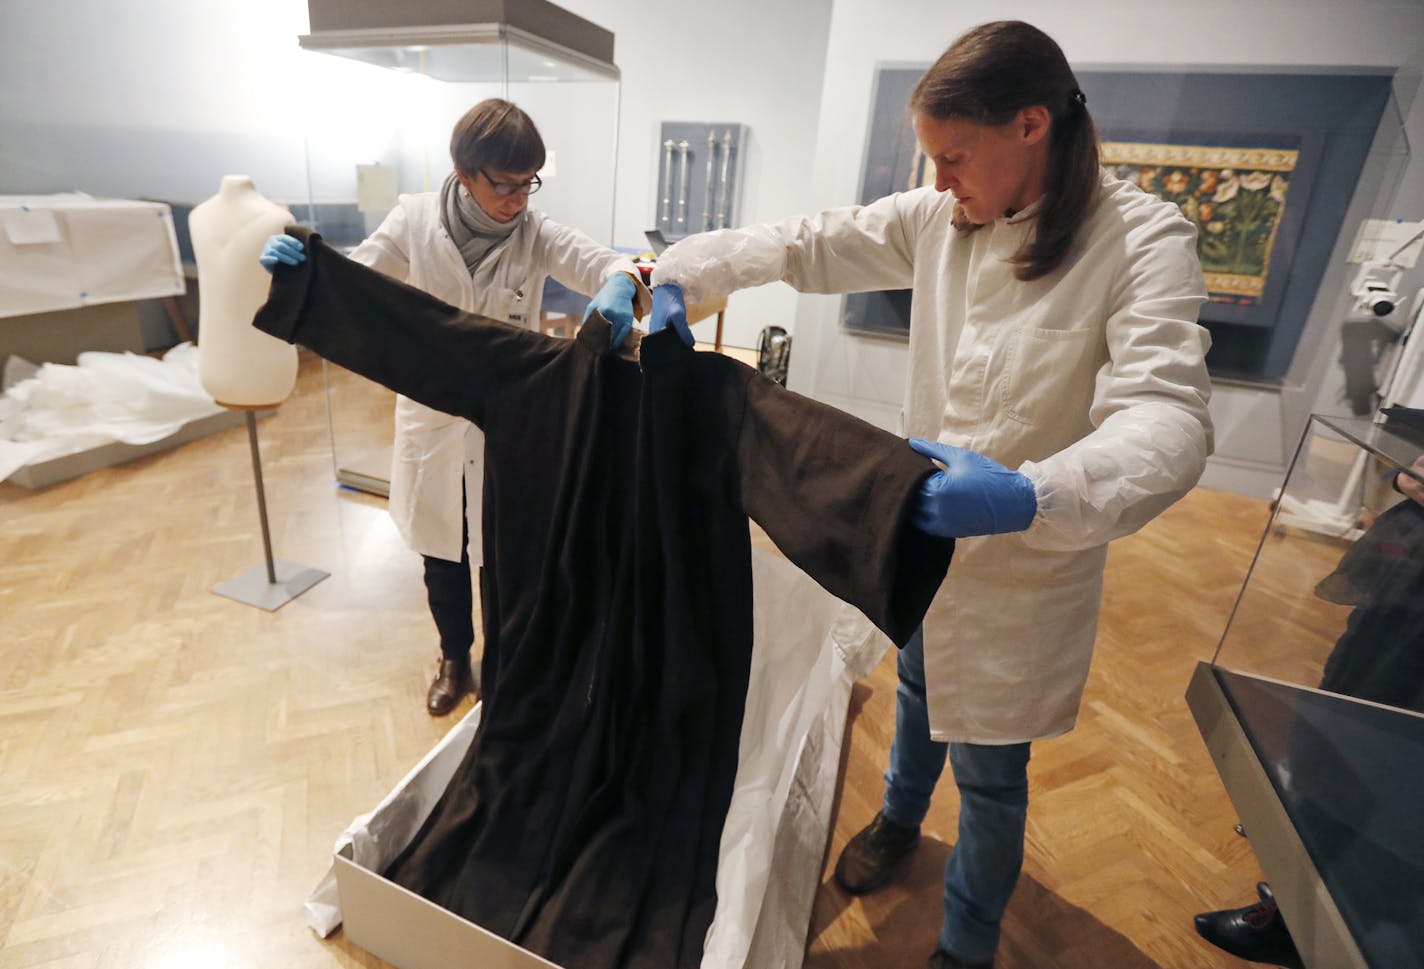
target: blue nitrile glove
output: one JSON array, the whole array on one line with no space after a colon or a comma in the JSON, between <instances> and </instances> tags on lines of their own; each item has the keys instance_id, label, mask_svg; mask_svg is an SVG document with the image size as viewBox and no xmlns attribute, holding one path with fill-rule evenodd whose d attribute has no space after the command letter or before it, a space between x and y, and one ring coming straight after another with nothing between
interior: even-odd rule
<instances>
[{"instance_id":1,"label":"blue nitrile glove","mask_svg":"<svg viewBox=\"0 0 1424 969\"><path fill-rule=\"evenodd\" d=\"M657 333L671 325L681 339L689 347L693 346L694 340L686 319L686 309L682 290L679 286L672 284L662 284L652 289L653 303L649 333Z\"/></svg>"},{"instance_id":2,"label":"blue nitrile glove","mask_svg":"<svg viewBox=\"0 0 1424 969\"><path fill-rule=\"evenodd\" d=\"M268 237L259 256L259 262L270 275L278 263L294 266L304 262L306 258L303 242L287 234L276 234Z\"/></svg>"},{"instance_id":3,"label":"blue nitrile glove","mask_svg":"<svg viewBox=\"0 0 1424 969\"><path fill-rule=\"evenodd\" d=\"M946 470L937 472L923 481L910 521L921 530L940 537L961 538L1025 530L1032 523L1038 507L1033 484L1026 476L974 451L913 437L908 443L917 453L942 463Z\"/></svg>"},{"instance_id":4,"label":"blue nitrile glove","mask_svg":"<svg viewBox=\"0 0 1424 969\"><path fill-rule=\"evenodd\" d=\"M609 277L588 305L583 318L585 322L595 310L612 326L610 346L615 349L620 347L632 327L634 318L634 302L637 291L636 285L629 276L620 271Z\"/></svg>"}]
</instances>

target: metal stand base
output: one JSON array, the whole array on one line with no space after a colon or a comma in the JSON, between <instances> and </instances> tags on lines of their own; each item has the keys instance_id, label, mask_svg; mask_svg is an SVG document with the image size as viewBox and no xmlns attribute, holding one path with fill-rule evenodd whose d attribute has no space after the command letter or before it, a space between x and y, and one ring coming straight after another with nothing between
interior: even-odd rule
<instances>
[{"instance_id":1,"label":"metal stand base","mask_svg":"<svg viewBox=\"0 0 1424 969\"><path fill-rule=\"evenodd\" d=\"M246 416L257 501L264 551L264 562L213 588L213 593L272 612L330 575L330 573L273 558L254 411L248 409Z\"/></svg>"},{"instance_id":2,"label":"metal stand base","mask_svg":"<svg viewBox=\"0 0 1424 969\"><path fill-rule=\"evenodd\" d=\"M274 611L330 575L326 572L276 558L274 563L276 582L269 582L267 564L261 563L246 570L237 576L214 587L212 591L216 594L269 611Z\"/></svg>"}]
</instances>

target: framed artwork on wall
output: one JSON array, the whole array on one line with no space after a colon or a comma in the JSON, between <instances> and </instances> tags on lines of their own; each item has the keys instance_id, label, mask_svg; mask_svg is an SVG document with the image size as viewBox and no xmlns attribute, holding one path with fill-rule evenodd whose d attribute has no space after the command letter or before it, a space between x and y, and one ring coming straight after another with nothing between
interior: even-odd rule
<instances>
[{"instance_id":1,"label":"framed artwork on wall","mask_svg":"<svg viewBox=\"0 0 1424 969\"><path fill-rule=\"evenodd\" d=\"M1289 191L1294 181L1300 152L1293 150L1111 141L1101 144L1102 166L1114 175L1175 204L1198 229L1198 249L1210 301L1247 306L1262 306L1271 261L1276 253ZM1297 184L1295 198L1304 195Z\"/></svg>"},{"instance_id":2,"label":"framed artwork on wall","mask_svg":"<svg viewBox=\"0 0 1424 969\"><path fill-rule=\"evenodd\" d=\"M1211 298L1199 317L1214 336L1209 361L1214 373L1267 381L1279 380L1288 367L1383 119L1391 97L1391 73L1190 73L1083 70L1076 72L1100 132L1106 169L1177 205L1199 229L1198 247ZM890 193L933 183L933 167L916 149L906 104L924 68L896 66L877 71L859 201L863 204ZM846 298L843 324L853 332L906 339L909 325L910 291L856 294Z\"/></svg>"},{"instance_id":3,"label":"framed artwork on wall","mask_svg":"<svg viewBox=\"0 0 1424 969\"><path fill-rule=\"evenodd\" d=\"M1204 320L1271 327L1277 318L1292 264L1295 260L1318 161L1321 140L1257 135L1254 144L1231 144L1222 132L1196 134L1177 132L1170 143L1136 140L1122 134L1101 141L1103 167L1112 173L1177 206L1198 231L1198 252L1211 304L1201 313Z\"/></svg>"}]
</instances>

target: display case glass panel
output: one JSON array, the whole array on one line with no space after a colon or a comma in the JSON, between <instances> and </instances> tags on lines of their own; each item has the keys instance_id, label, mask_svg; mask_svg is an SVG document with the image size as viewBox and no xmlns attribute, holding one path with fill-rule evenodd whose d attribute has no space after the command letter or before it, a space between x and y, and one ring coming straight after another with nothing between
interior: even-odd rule
<instances>
[{"instance_id":1,"label":"display case glass panel","mask_svg":"<svg viewBox=\"0 0 1424 969\"><path fill-rule=\"evenodd\" d=\"M373 73L360 123L316 115L309 118L306 141L308 180L307 202L291 206L295 220L321 232L328 243L349 252L382 223L402 193L438 192L452 168L448 145L454 124L471 106L491 96L511 100L532 116L545 142L548 154L540 190L531 196L529 206L608 245L612 242L619 91L617 68L570 53L564 58L557 46L536 46L498 34L489 44L449 47L384 47L362 52ZM388 492L393 438L394 394L330 364L326 366L331 443L336 476L341 484L382 495ZM566 334L571 330L559 314L568 312L567 300L546 300L544 319L533 324ZM351 50L312 52L310 56L354 56Z\"/></svg>"},{"instance_id":2,"label":"display case glass panel","mask_svg":"<svg viewBox=\"0 0 1424 969\"><path fill-rule=\"evenodd\" d=\"M1189 704L1306 965L1424 967L1424 739L1424 431L1417 410L1404 422L1314 416L1301 442L1211 665L1201 665L1188 691Z\"/></svg>"},{"instance_id":3,"label":"display case glass panel","mask_svg":"<svg viewBox=\"0 0 1424 969\"><path fill-rule=\"evenodd\" d=\"M1405 709L1424 712L1424 505L1403 496L1394 484L1401 479L1424 480L1424 434L1367 420L1316 416L1311 421L1282 488L1214 660L1219 666Z\"/></svg>"}]
</instances>

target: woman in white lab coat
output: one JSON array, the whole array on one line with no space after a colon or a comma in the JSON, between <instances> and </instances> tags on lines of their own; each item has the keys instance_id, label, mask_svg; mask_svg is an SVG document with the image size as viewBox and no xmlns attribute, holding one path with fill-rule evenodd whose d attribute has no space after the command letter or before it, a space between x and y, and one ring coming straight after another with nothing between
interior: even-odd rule
<instances>
[{"instance_id":1,"label":"woman in white lab coat","mask_svg":"<svg viewBox=\"0 0 1424 969\"><path fill-rule=\"evenodd\" d=\"M1073 73L1056 42L1027 23L999 22L975 28L956 41L918 83L910 104L917 141L936 169L936 185L809 217L691 237L662 254L654 275L652 330L686 327L681 304L780 279L805 292L832 293L913 288L904 423L914 447L946 467L927 481L913 522L929 532L960 538L949 573L918 635L899 655L896 727L882 812L847 847L836 868L837 881L851 893L869 892L888 882L914 847L947 753L961 794L959 838L945 868L944 920L932 968L991 964L1003 914L1021 868L1030 742L1070 731L1076 718L1095 636L1107 542L1136 530L1192 488L1212 447L1205 354L1209 341L1196 316L1206 296L1191 223L1177 209L1100 170L1096 131Z\"/></svg>"},{"instance_id":2,"label":"woman in white lab coat","mask_svg":"<svg viewBox=\"0 0 1424 969\"><path fill-rule=\"evenodd\" d=\"M574 291L596 295L589 305L613 324L615 346L651 302L630 259L528 207L529 196L539 188L546 147L530 116L507 100L489 99L474 106L455 125L450 143L454 169L438 192L405 195L372 235L351 253L351 258L466 310L533 329L539 326L542 290L548 275ZM427 709L435 717L447 713L476 686L469 653L473 642L471 562L481 564L483 434L470 423L400 396L397 400L389 508L399 532L410 547L423 556L429 604L440 636L441 659L427 696ZM263 265L304 259L299 241L288 235L269 239Z\"/></svg>"}]
</instances>

